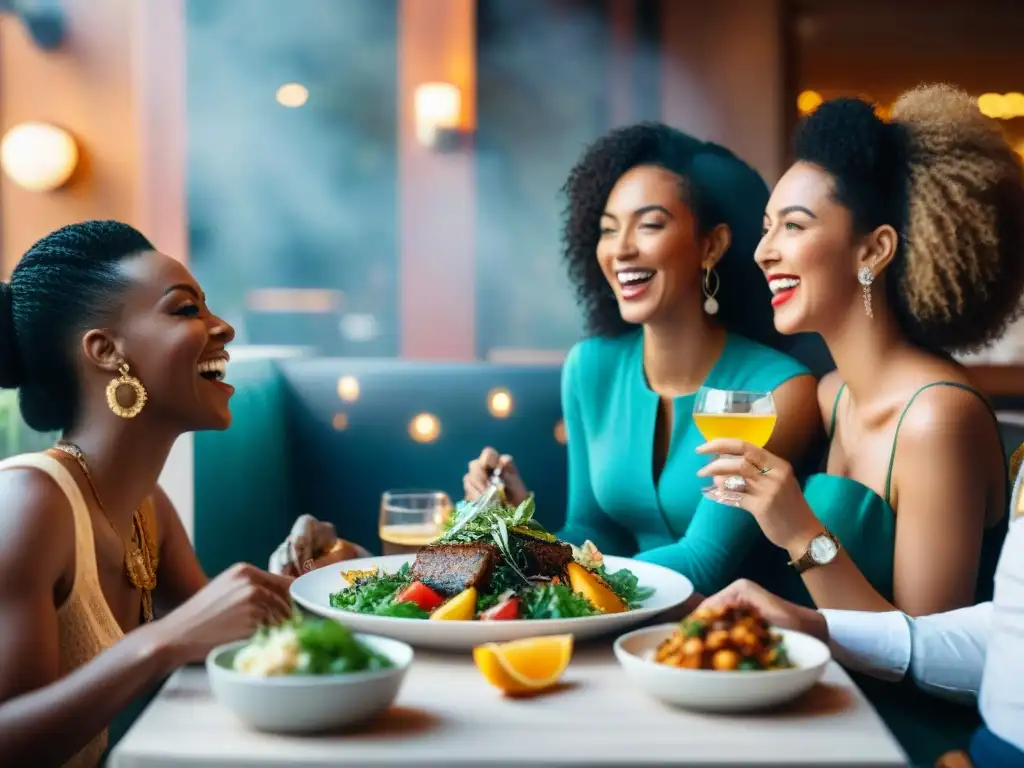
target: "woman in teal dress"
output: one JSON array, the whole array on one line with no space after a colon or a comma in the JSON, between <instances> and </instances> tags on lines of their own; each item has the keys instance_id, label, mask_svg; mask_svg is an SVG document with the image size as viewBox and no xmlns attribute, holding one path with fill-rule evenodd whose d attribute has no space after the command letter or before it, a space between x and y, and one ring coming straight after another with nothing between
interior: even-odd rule
<instances>
[{"instance_id":1,"label":"woman in teal dress","mask_svg":"<svg viewBox=\"0 0 1024 768\"><path fill-rule=\"evenodd\" d=\"M701 386L773 392L779 415L770 450L800 464L810 453L822 426L814 404L815 380L800 363L767 345L780 342L771 324L768 290L751 257L760 234L760 213L769 193L757 173L727 150L659 124L642 124L615 130L587 149L566 183L565 257L590 333L568 353L562 376L562 404L568 442L569 497L566 524L559 537L579 545L589 539L604 553L625 555L667 566L689 576L699 593L711 594L742 573L749 552L762 535L746 513L703 498L696 470L708 460L694 453L702 439L691 418L695 394ZM486 485L490 471L500 464L509 501L516 502L528 492L511 458L489 448L471 464L463 483L468 497L476 497Z\"/></svg>"},{"instance_id":2,"label":"woman in teal dress","mask_svg":"<svg viewBox=\"0 0 1024 768\"><path fill-rule=\"evenodd\" d=\"M1020 309L1024 283L1024 171L997 124L982 115L968 95L945 85L914 89L896 102L891 123L878 119L871 105L851 98L827 102L804 121L796 141L797 161L775 187L764 216L764 234L755 256L772 288L776 327L785 334L812 331L822 336L838 368L818 385L818 403L831 440L824 473L809 477L802 491L790 462L773 451L734 441L714 441L700 447L701 454L733 454L705 466L698 474L716 477L724 501L748 511L778 548L775 572L763 578L766 587L794 601L826 608L877 611L900 610L910 615L940 613L989 599L997 554L1007 525L1008 473L996 419L987 401L971 387L965 370L950 357L951 352L977 349L998 338ZM911 752L919 751L923 718L887 685L872 697ZM745 483L731 485L725 477L743 475Z\"/></svg>"}]
</instances>

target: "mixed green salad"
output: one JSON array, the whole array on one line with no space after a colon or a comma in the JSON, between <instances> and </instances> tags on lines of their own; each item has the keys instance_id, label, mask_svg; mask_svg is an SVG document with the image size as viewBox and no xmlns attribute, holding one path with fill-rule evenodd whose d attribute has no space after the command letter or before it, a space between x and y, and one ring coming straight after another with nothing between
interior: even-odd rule
<instances>
[{"instance_id":1,"label":"mixed green salad","mask_svg":"<svg viewBox=\"0 0 1024 768\"><path fill-rule=\"evenodd\" d=\"M391 660L360 642L348 628L330 619L306 617L297 611L291 619L281 625L262 627L234 656L232 667L235 671L256 676L301 675L335 675L386 669L393 666Z\"/></svg>"},{"instance_id":2,"label":"mixed green salad","mask_svg":"<svg viewBox=\"0 0 1024 768\"><path fill-rule=\"evenodd\" d=\"M441 535L428 549L446 545L493 544L500 554L485 584L469 587L454 595L447 595L416 578L413 568L408 563L391 573L372 570L345 574L351 585L330 595L330 605L335 608L358 613L407 619L524 620L578 618L635 609L654 593L654 589L640 585L635 574L628 569L608 570L600 552L589 540L581 548L571 544L572 559L562 576L538 577L530 572L530 548L539 546L533 542L566 546L533 518L534 500L531 496L516 507L499 502L479 512L467 521L461 514L466 503L460 503Z\"/></svg>"}]
</instances>

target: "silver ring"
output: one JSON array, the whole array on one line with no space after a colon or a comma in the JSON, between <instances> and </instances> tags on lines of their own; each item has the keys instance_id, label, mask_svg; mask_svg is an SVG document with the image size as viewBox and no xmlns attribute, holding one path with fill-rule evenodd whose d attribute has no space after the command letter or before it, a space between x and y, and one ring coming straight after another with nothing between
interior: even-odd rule
<instances>
[{"instance_id":1,"label":"silver ring","mask_svg":"<svg viewBox=\"0 0 1024 768\"><path fill-rule=\"evenodd\" d=\"M742 493L746 491L747 487L745 479L741 476L736 475L734 476L728 476L723 483L727 491Z\"/></svg>"}]
</instances>

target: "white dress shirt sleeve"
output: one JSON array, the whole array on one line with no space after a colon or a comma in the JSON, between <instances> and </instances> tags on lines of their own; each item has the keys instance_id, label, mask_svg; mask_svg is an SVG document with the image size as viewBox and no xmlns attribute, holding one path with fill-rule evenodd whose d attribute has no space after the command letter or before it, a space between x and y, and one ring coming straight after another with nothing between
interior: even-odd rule
<instances>
[{"instance_id":1,"label":"white dress shirt sleeve","mask_svg":"<svg viewBox=\"0 0 1024 768\"><path fill-rule=\"evenodd\" d=\"M833 656L843 665L872 676L893 681L901 679L908 672L920 688L940 697L967 702L980 694L979 709L987 725L998 737L1024 751L1024 594L1024 470L1016 481L1010 509L1011 520L996 572L994 602L915 619L900 612L873 613L822 609L828 626Z\"/></svg>"},{"instance_id":2,"label":"white dress shirt sleeve","mask_svg":"<svg viewBox=\"0 0 1024 768\"><path fill-rule=\"evenodd\" d=\"M830 644L835 659L846 667L883 680L898 681L908 673L921 689L940 697L958 701L973 701L977 697L984 669L987 640L991 617L991 602L946 613L914 618L897 611L878 613L822 609L829 629Z\"/></svg>"},{"instance_id":3,"label":"white dress shirt sleeve","mask_svg":"<svg viewBox=\"0 0 1024 768\"><path fill-rule=\"evenodd\" d=\"M1012 521L1001 555L995 578L995 591L984 679L980 699L981 715L990 729L999 737L1024 751L1024 515L1019 510L1017 519ZM1019 504L1024 502L1020 494L1021 481L1018 481L1015 499Z\"/></svg>"}]
</instances>

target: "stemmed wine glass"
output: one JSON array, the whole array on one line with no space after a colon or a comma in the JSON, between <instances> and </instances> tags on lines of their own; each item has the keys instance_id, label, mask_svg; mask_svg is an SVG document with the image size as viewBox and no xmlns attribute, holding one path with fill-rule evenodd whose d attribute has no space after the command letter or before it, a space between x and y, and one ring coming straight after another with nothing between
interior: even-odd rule
<instances>
[{"instance_id":1,"label":"stemmed wine glass","mask_svg":"<svg viewBox=\"0 0 1024 768\"><path fill-rule=\"evenodd\" d=\"M694 423L707 441L724 438L738 439L762 448L768 443L777 421L777 415L772 392L715 389L711 387L701 387L696 396L693 409ZM742 490L746 482L739 476L730 476L725 479L723 492L715 483L701 490L707 497L717 501L727 500L726 492Z\"/></svg>"}]
</instances>

